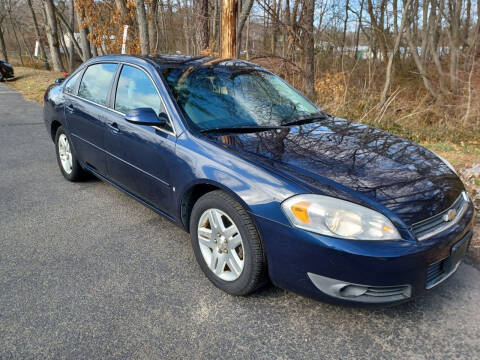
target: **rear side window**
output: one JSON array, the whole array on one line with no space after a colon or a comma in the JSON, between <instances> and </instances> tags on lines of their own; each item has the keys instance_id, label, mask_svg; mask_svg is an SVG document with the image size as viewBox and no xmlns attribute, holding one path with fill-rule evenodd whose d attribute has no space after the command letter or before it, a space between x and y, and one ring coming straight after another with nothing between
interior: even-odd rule
<instances>
[{"instance_id":1,"label":"rear side window","mask_svg":"<svg viewBox=\"0 0 480 360\"><path fill-rule=\"evenodd\" d=\"M117 64L101 64L90 65L84 74L77 95L98 104L106 106L108 93L109 89L114 77L117 66Z\"/></svg>"},{"instance_id":2,"label":"rear side window","mask_svg":"<svg viewBox=\"0 0 480 360\"><path fill-rule=\"evenodd\" d=\"M75 91L82 72L80 71L67 81L64 91L66 93L75 95Z\"/></svg>"},{"instance_id":3,"label":"rear side window","mask_svg":"<svg viewBox=\"0 0 480 360\"><path fill-rule=\"evenodd\" d=\"M134 109L141 108L150 108L154 110L157 115L165 111L164 107L153 83L149 76L143 71L135 67L124 65L121 72L118 83L115 101L115 108L116 110L125 114Z\"/></svg>"}]
</instances>

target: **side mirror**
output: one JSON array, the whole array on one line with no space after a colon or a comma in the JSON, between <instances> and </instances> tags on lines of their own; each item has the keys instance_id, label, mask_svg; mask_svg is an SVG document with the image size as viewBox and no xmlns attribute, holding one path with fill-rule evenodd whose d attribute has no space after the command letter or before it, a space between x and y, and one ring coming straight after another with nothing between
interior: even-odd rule
<instances>
[{"instance_id":1,"label":"side mirror","mask_svg":"<svg viewBox=\"0 0 480 360\"><path fill-rule=\"evenodd\" d=\"M138 108L133 110L131 110L128 114L124 115L126 120L131 123L140 125L157 126L161 127L165 126L168 122L168 116L164 113L162 113L158 116L153 109L149 108Z\"/></svg>"},{"instance_id":2,"label":"side mirror","mask_svg":"<svg viewBox=\"0 0 480 360\"><path fill-rule=\"evenodd\" d=\"M64 82L65 78L58 78L55 80L55 84L60 84Z\"/></svg>"}]
</instances>

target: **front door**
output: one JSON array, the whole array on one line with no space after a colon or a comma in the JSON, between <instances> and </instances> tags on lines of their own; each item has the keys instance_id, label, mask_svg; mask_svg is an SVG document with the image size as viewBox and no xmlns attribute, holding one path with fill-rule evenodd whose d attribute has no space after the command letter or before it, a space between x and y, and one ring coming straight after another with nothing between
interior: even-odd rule
<instances>
[{"instance_id":1,"label":"front door","mask_svg":"<svg viewBox=\"0 0 480 360\"><path fill-rule=\"evenodd\" d=\"M155 127L129 123L123 115L136 108L151 108L158 114L166 111L162 100L158 91L149 75L142 69L128 65L123 65L117 83L115 97L113 101L115 111L109 116L105 140L105 148L107 152L108 175L113 181L160 210L171 214L173 195L173 188L170 182L173 169L169 165L174 163L176 138L171 127L162 129Z\"/></svg>"}]
</instances>

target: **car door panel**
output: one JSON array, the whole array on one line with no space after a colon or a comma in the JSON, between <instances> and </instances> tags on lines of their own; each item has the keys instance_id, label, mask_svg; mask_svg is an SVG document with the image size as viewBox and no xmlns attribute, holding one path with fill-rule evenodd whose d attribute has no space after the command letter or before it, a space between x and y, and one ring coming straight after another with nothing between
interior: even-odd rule
<instances>
[{"instance_id":1,"label":"car door panel","mask_svg":"<svg viewBox=\"0 0 480 360\"><path fill-rule=\"evenodd\" d=\"M112 93L112 104L115 109L111 111L105 138L105 146L107 153L108 175L113 181L163 212L172 213L171 209L173 200L173 188L170 183L171 175L170 165L175 156L175 149L176 137L170 132L155 127L131 123L126 120L124 114L136 108L143 108L148 107L154 109L157 115L166 111L157 89L148 73L142 69L128 65L123 65L119 72L118 78L114 87L116 91Z\"/></svg>"},{"instance_id":2,"label":"car door panel","mask_svg":"<svg viewBox=\"0 0 480 360\"><path fill-rule=\"evenodd\" d=\"M104 176L107 172L106 169L104 145L104 141L106 126L106 109L100 106L79 98L70 97L65 110L70 133L74 147L81 162L89 166Z\"/></svg>"},{"instance_id":3,"label":"car door panel","mask_svg":"<svg viewBox=\"0 0 480 360\"><path fill-rule=\"evenodd\" d=\"M107 152L108 176L119 185L160 210L169 213L169 205L172 201L172 187L170 183L171 175L171 169L168 165L175 155L175 137L152 127L127 123L123 115L115 114L115 118L112 122L117 124L117 129L109 128L106 133L105 144Z\"/></svg>"},{"instance_id":4,"label":"car door panel","mask_svg":"<svg viewBox=\"0 0 480 360\"><path fill-rule=\"evenodd\" d=\"M104 143L106 128L106 121L110 111L107 107L112 86L118 66L116 63L98 63L90 65L85 71L80 71L71 79L73 84L67 83L65 89L65 116L68 128L73 142L73 146L81 163L90 167L102 175L106 175L107 173ZM81 78L78 84L74 83L76 77Z\"/></svg>"}]
</instances>

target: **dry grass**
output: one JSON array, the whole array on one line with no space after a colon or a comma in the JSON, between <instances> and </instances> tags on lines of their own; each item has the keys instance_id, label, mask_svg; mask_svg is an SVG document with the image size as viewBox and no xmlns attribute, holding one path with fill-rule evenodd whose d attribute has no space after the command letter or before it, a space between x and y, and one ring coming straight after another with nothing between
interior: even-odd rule
<instances>
[{"instance_id":1,"label":"dry grass","mask_svg":"<svg viewBox=\"0 0 480 360\"><path fill-rule=\"evenodd\" d=\"M63 73L59 73L50 71L43 70L24 67L15 67L15 79L5 83L18 91L27 99L39 103L43 103L43 96L47 88L58 78L63 77Z\"/></svg>"}]
</instances>

